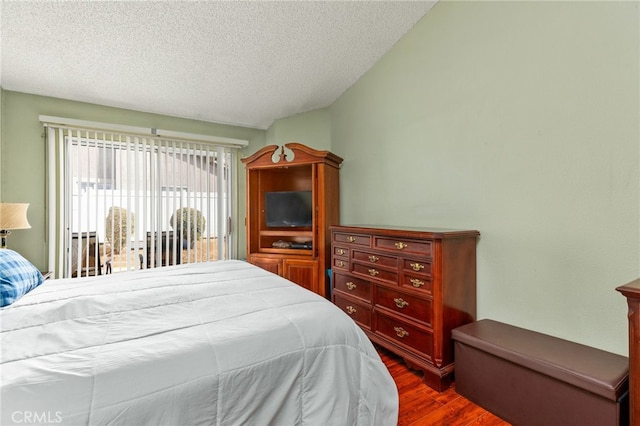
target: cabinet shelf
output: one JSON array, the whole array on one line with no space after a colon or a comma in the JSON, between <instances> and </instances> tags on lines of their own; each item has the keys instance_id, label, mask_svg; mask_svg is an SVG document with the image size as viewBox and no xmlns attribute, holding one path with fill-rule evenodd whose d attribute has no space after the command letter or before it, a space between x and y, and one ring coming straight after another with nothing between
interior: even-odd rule
<instances>
[{"instance_id":1,"label":"cabinet shelf","mask_svg":"<svg viewBox=\"0 0 640 426\"><path fill-rule=\"evenodd\" d=\"M260 250L261 253L268 253L282 255L306 256L313 256L313 249L290 249L292 248L287 249L279 248L265 247Z\"/></svg>"},{"instance_id":2,"label":"cabinet shelf","mask_svg":"<svg viewBox=\"0 0 640 426\"><path fill-rule=\"evenodd\" d=\"M272 236L293 237L291 238L300 237L310 237L313 235L313 231L311 229L305 230L288 230L262 230L259 232L260 236Z\"/></svg>"}]
</instances>

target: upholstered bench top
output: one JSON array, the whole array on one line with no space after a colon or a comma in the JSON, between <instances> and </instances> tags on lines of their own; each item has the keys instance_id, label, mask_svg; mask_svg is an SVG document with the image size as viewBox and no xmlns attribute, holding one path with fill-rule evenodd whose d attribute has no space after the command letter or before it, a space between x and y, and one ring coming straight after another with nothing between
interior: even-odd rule
<instances>
[{"instance_id":1,"label":"upholstered bench top","mask_svg":"<svg viewBox=\"0 0 640 426\"><path fill-rule=\"evenodd\" d=\"M623 356L533 331L491 320L485 319L453 329L453 339L469 346L583 389L616 402L628 388L628 358Z\"/></svg>"}]
</instances>

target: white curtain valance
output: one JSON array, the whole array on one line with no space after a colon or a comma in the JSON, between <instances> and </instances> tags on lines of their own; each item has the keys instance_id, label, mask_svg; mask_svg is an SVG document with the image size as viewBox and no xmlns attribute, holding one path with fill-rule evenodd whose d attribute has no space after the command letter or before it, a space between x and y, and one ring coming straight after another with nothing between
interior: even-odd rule
<instances>
[{"instance_id":1,"label":"white curtain valance","mask_svg":"<svg viewBox=\"0 0 640 426\"><path fill-rule=\"evenodd\" d=\"M153 137L168 138L176 140L207 142L227 146L233 148L242 148L248 145L248 140L206 135L162 129L141 127L98 122L66 118L42 115L40 115L38 120L46 127L52 126L58 128L63 127L104 131L143 135Z\"/></svg>"}]
</instances>

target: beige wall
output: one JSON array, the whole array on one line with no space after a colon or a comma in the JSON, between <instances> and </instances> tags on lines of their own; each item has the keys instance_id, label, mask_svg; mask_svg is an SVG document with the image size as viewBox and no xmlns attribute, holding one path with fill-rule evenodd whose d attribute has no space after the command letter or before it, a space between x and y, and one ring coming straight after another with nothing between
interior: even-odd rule
<instances>
[{"instance_id":1,"label":"beige wall","mask_svg":"<svg viewBox=\"0 0 640 426\"><path fill-rule=\"evenodd\" d=\"M245 155L256 147L265 146L266 131L171 117L58 99L8 91L2 93L2 150L0 168L0 186L3 201L31 203L27 214L33 229L15 231L9 238L9 247L17 250L43 270L47 267L45 196L45 156L46 150L43 127L39 120L39 115L45 115L134 126L162 128L184 132L249 140L250 144L239 156ZM245 212L245 177L242 164L238 162L239 211ZM243 216L236 221L239 237L238 252L240 257L244 257L246 242Z\"/></svg>"},{"instance_id":2,"label":"beige wall","mask_svg":"<svg viewBox=\"0 0 640 426\"><path fill-rule=\"evenodd\" d=\"M478 248L478 318L491 318L620 353L627 354L627 324L625 299L613 289L640 276L640 249L639 20L638 2L446 2L441 2L331 107L331 150L345 159L341 171L341 219L344 224L354 223L471 228L481 232ZM301 116L296 127L304 128L306 117Z\"/></svg>"}]
</instances>

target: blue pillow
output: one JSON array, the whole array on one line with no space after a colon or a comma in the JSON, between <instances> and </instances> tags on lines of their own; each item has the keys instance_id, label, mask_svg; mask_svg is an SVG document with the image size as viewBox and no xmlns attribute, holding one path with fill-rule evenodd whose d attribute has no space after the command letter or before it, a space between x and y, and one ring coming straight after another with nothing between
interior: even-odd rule
<instances>
[{"instance_id":1,"label":"blue pillow","mask_svg":"<svg viewBox=\"0 0 640 426\"><path fill-rule=\"evenodd\" d=\"M8 306L30 291L42 284L44 278L38 269L31 263L15 251L8 249L0 249L0 307Z\"/></svg>"}]
</instances>

